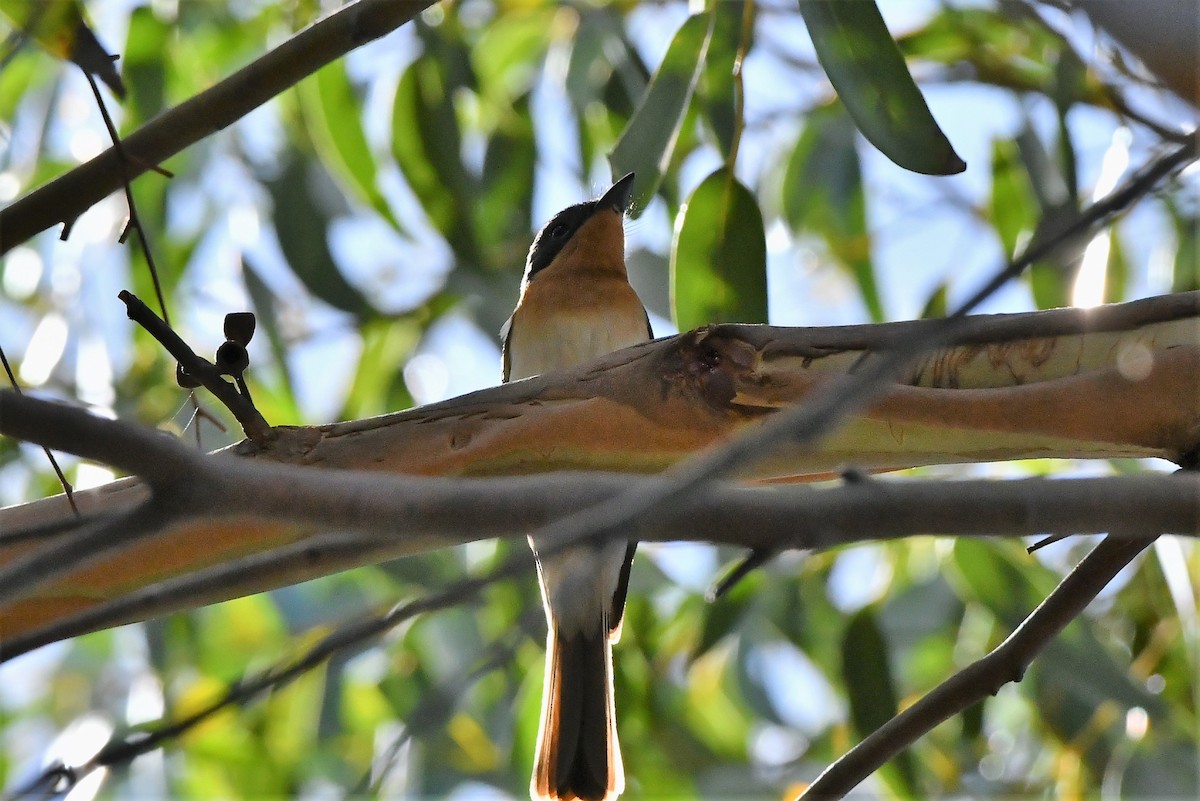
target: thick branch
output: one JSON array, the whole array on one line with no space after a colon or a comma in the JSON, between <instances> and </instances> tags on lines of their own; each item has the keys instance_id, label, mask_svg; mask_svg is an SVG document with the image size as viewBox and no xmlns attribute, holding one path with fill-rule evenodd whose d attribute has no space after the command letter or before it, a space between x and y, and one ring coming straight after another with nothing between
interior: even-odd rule
<instances>
[{"instance_id":1,"label":"thick branch","mask_svg":"<svg viewBox=\"0 0 1200 801\"><path fill-rule=\"evenodd\" d=\"M6 632L5 659L56 639L287 584L352 567L483 538L520 536L580 508L595 506L635 487L660 490L666 479L599 474L568 473L489 479L418 478L312 468L198 454L173 440L122 422L90 417L83 412L12 394L0 394L0 431L15 419L38 441L52 442L93 428L97 436L81 437L80 456L103 456L94 443L136 443L125 467L149 471L163 463L176 463L191 479L158 485L148 506L139 498L137 510L165 516L160 527L100 521L76 533L49 534L0 550L0 573L8 595L37 588L37 596L0 608L0 628ZM1200 526L1200 477L1146 475L1082 480L919 482L867 480L821 490L800 486L746 488L721 484L637 532L642 539L691 538L758 548L816 548L870 539L941 533L975 535L1101 532L1124 520L1158 531L1195 534ZM320 531L349 529L368 534L320 535ZM119 545L126 549L116 557L100 558ZM61 581L45 583L47 577L70 572Z\"/></svg>"},{"instance_id":2,"label":"thick branch","mask_svg":"<svg viewBox=\"0 0 1200 801\"><path fill-rule=\"evenodd\" d=\"M390 33L432 4L435 0L358 0L310 26L273 50L207 90L151 120L121 143L130 163L124 167L114 147L33 192L0 211L0 255L57 223L70 223L90 207L143 171L231 124L327 64L366 43Z\"/></svg>"}]
</instances>

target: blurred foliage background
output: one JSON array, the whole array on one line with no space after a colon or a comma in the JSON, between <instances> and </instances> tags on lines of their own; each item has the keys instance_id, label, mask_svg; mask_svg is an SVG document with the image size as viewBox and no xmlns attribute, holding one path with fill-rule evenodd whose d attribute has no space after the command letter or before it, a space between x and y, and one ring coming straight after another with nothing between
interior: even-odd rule
<instances>
[{"instance_id":1,"label":"blurred foliage background","mask_svg":"<svg viewBox=\"0 0 1200 801\"><path fill-rule=\"evenodd\" d=\"M351 53L240 122L166 162L173 179L149 173L133 185L177 330L202 354L219 346L224 313L251 308L259 319L248 382L260 409L272 424L318 423L390 412L499 382L498 329L511 310L532 232L557 210L603 190L616 168L638 168L638 202L627 229L630 272L660 335L719 319L805 326L940 315L1032 237L1050 235L1196 118L1196 109L1161 87L1084 15L1049 3L929 1L881 4L884 16L934 115L968 169L951 178L905 172L865 142L830 87L797 4L776 0L652 4L467 0L435 6L395 34ZM702 593L732 552L694 543L641 548L615 678L630 798L777 798L794 791L894 712L1000 642L1088 547L1066 541L1029 557L1019 542L921 539L779 558L713 606ZM522 797L527 792L542 679L543 619L533 576L491 588L480 604L423 618L252 705L213 719L170 747L76 790L71 797ZM864 785L864 797L1197 797L1200 554L1193 543L1166 538L1110 588L1014 686L937 729ZM487 543L371 568L48 647L0 667L0 786L16 787L51 759L77 760L111 734L193 708L239 675L291 654L353 614L419 594L492 564L516 545ZM117 242L127 210L116 195L80 217L65 242L52 231L6 254L0 271L0 342L26 388L181 433L194 413L163 349L126 320L117 290L154 297L142 254ZM199 92L333 8L316 0L97 0L88 5L99 40L118 53L129 98L109 105L124 133ZM1200 288L1194 174L1146 199L1112 229L997 294L987 312L1101 302ZM0 63L0 201L8 202L106 148L108 140L79 71L12 37ZM0 504L59 491L40 451L0 439ZM927 476L1167 469L1162 464L1034 463L918 470ZM109 479L106 469L64 459L80 488ZM198 437L207 449L236 439L202 420Z\"/></svg>"}]
</instances>

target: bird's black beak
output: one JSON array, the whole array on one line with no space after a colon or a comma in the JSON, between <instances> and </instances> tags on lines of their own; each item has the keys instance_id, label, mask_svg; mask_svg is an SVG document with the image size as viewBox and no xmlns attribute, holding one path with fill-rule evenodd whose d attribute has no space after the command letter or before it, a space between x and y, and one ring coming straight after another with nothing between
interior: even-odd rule
<instances>
[{"instance_id":1,"label":"bird's black beak","mask_svg":"<svg viewBox=\"0 0 1200 801\"><path fill-rule=\"evenodd\" d=\"M597 202L596 208L611 208L619 214L623 214L628 210L631 200L635 174L630 172L613 184Z\"/></svg>"}]
</instances>

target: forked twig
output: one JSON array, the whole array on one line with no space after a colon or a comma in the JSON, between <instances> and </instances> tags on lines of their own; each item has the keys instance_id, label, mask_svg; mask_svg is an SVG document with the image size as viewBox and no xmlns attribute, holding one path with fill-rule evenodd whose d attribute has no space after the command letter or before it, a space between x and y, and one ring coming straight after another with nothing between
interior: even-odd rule
<instances>
[{"instance_id":1,"label":"forked twig","mask_svg":"<svg viewBox=\"0 0 1200 801\"><path fill-rule=\"evenodd\" d=\"M238 391L237 387L226 380L212 363L196 354L169 326L132 293L123 290L118 296L126 305L129 318L136 322L155 338L182 367L187 374L198 381L224 404L239 422L250 439L262 445L269 437L271 427L249 400Z\"/></svg>"}]
</instances>

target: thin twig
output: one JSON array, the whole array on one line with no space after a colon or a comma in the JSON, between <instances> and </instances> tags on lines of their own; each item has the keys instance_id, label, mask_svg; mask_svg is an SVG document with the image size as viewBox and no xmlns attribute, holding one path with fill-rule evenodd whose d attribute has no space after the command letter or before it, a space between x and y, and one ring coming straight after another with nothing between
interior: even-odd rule
<instances>
[{"instance_id":1,"label":"thin twig","mask_svg":"<svg viewBox=\"0 0 1200 801\"><path fill-rule=\"evenodd\" d=\"M130 230L137 234L143 255L147 263L162 318L170 326L169 315L158 271L148 239L147 232L140 219L131 187L132 178L130 172L131 160L123 147L114 123L107 109L93 74L84 72L117 157L122 180L121 183L128 208L128 221L125 229L120 238L121 243L125 241ZM151 168L168 177L172 177L170 173L155 164Z\"/></svg>"},{"instance_id":2,"label":"thin twig","mask_svg":"<svg viewBox=\"0 0 1200 801\"><path fill-rule=\"evenodd\" d=\"M1002 644L987 655L960 671L866 738L827 768L799 797L805 799L837 799L843 797L877 769L940 723L990 695L994 695L1007 683L1020 680L1033 659L1104 589L1117 573L1155 540L1154 536L1132 535L1128 537L1107 536L1047 597Z\"/></svg>"},{"instance_id":3,"label":"thin twig","mask_svg":"<svg viewBox=\"0 0 1200 801\"><path fill-rule=\"evenodd\" d=\"M70 507L76 518L81 518L80 512L74 497L74 488L66 477L57 460L49 448L43 447L42 449L59 481ZM2 347L0 347L0 362L13 390L18 393L22 392L10 364Z\"/></svg>"}]
</instances>

